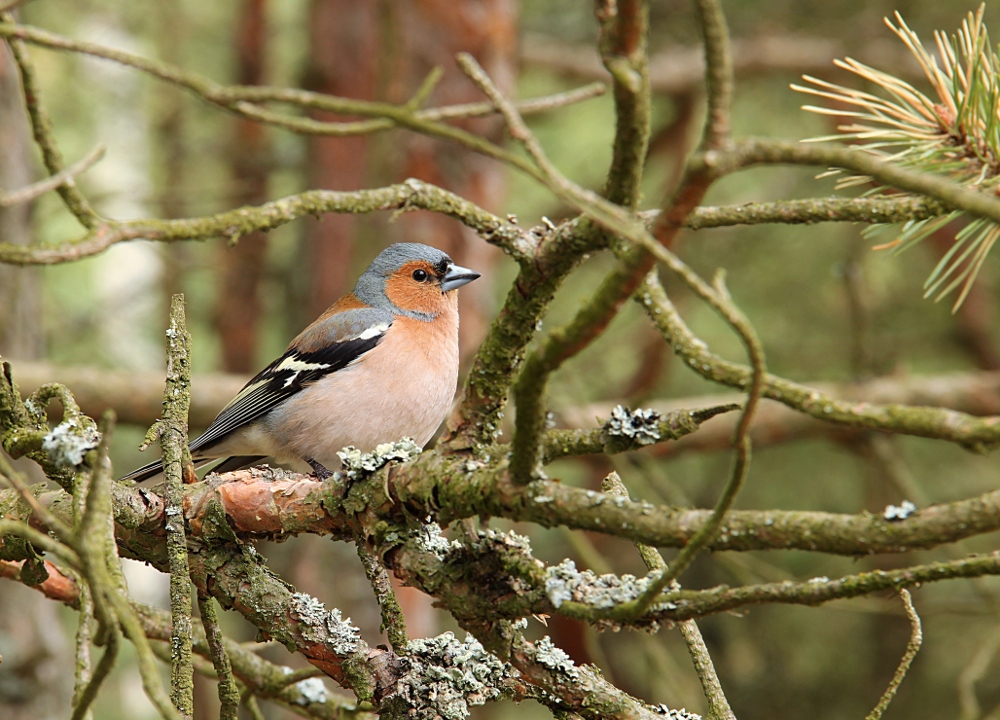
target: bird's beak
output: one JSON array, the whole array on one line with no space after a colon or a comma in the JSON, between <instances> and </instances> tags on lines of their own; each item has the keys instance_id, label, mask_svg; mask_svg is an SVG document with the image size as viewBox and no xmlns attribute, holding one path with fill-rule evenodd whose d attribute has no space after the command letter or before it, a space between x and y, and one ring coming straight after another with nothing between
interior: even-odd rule
<instances>
[{"instance_id":1,"label":"bird's beak","mask_svg":"<svg viewBox=\"0 0 1000 720\"><path fill-rule=\"evenodd\" d=\"M456 265L450 265L447 272L441 280L441 288L442 292L446 292L457 289L471 282L480 277L480 274L472 270Z\"/></svg>"}]
</instances>

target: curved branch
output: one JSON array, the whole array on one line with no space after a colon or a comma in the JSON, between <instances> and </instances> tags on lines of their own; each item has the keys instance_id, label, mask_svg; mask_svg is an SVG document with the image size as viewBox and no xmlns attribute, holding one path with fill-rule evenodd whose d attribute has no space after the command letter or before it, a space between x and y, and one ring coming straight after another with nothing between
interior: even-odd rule
<instances>
[{"instance_id":1,"label":"curved branch","mask_svg":"<svg viewBox=\"0 0 1000 720\"><path fill-rule=\"evenodd\" d=\"M979 451L990 450L1000 445L1000 417L981 418L942 408L916 407L896 404L880 405L862 401L854 402L839 400L816 390L767 373L764 379L763 396L781 402L814 418L851 427L883 430L949 441ZM658 281L651 277L636 296L650 318L672 347L691 369L713 382L743 389L750 381L752 370L747 366L727 361L709 351L704 343L689 330Z\"/></svg>"},{"instance_id":2,"label":"curved branch","mask_svg":"<svg viewBox=\"0 0 1000 720\"><path fill-rule=\"evenodd\" d=\"M165 220L103 221L83 236L59 245L33 246L0 243L0 262L18 265L47 265L77 260L101 253L116 243L140 239L166 242L223 237L233 241L252 232L271 230L303 217L332 212L361 214L384 210L402 210L423 209L442 213L460 221L515 258L533 254L536 241L529 233L511 222L503 220L455 194L419 180L410 179L402 183L369 190L347 191L313 190L272 201L259 206L247 206L205 217Z\"/></svg>"}]
</instances>

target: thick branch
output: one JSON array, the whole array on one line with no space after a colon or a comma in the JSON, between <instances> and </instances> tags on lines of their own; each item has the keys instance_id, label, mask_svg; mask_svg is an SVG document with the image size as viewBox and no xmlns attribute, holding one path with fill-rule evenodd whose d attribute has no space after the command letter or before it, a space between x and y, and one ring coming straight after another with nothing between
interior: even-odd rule
<instances>
[{"instance_id":1,"label":"thick branch","mask_svg":"<svg viewBox=\"0 0 1000 720\"><path fill-rule=\"evenodd\" d=\"M504 472L475 461L426 457L393 469L384 479L392 500L373 484L365 486L370 513L391 522L404 522L411 512L436 515L443 524L479 514L558 527L600 532L659 547L680 547L685 545L711 514L708 510L658 506L539 480L523 488L512 484ZM709 550L735 550L796 549L855 556L926 549L1000 529L1000 490L963 500L928 506L900 521L888 521L880 515L793 511L732 511ZM342 485L278 470L252 469L186 487L185 514L194 537L206 534L217 521L212 513L221 513L238 537L279 539L304 532L350 539L352 520L337 514L345 502L355 509L358 499L344 499ZM165 562L163 498L147 489L115 487L115 506L119 537L132 551L150 562ZM71 512L69 496L61 491L48 491L39 496L56 514L67 518ZM0 491L0 505L13 520L22 517L11 491Z\"/></svg>"}]
</instances>

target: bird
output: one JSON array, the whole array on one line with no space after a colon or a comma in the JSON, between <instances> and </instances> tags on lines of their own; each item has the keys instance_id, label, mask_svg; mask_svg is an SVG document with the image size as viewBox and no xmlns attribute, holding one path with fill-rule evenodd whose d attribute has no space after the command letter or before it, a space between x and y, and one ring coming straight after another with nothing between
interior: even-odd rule
<instances>
[{"instance_id":1,"label":"bird","mask_svg":"<svg viewBox=\"0 0 1000 720\"><path fill-rule=\"evenodd\" d=\"M251 466L267 458L298 472L313 472L321 479L329 478L341 464L337 452L350 445L369 453L378 445L408 437L422 448L431 438L451 408L457 384L459 362L457 289L479 278L481 273L456 265L444 251L419 243L396 243L381 251L359 278L355 286L291 341L284 353L251 379L217 416L203 434L188 444L196 467L222 458L213 471L224 472ZM126 474L122 479L139 482L156 477L164 470L160 459Z\"/></svg>"}]
</instances>

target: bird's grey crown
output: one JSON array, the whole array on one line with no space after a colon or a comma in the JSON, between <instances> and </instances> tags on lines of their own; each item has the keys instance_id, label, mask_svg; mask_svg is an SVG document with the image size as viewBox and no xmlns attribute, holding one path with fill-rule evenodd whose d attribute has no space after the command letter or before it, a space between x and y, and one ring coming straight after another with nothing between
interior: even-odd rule
<instances>
[{"instance_id":1,"label":"bird's grey crown","mask_svg":"<svg viewBox=\"0 0 1000 720\"><path fill-rule=\"evenodd\" d=\"M360 277L354 289L355 296L369 306L424 320L430 320L434 318L424 313L404 311L397 307L387 298L385 291L387 279L401 267L408 262L423 260L431 264L443 276L453 263L447 254L435 248L420 243L396 243L388 247L379 254Z\"/></svg>"}]
</instances>

